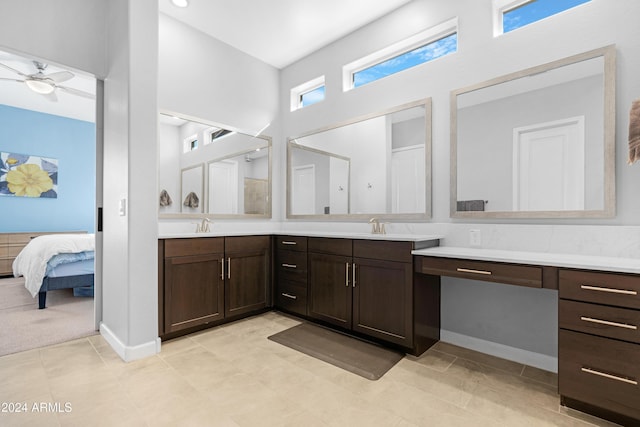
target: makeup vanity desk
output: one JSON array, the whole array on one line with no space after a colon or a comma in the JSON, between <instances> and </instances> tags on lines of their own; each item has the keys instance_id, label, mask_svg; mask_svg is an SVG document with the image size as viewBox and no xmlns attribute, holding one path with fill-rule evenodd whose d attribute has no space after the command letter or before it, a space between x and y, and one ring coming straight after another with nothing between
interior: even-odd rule
<instances>
[{"instance_id":1,"label":"makeup vanity desk","mask_svg":"<svg viewBox=\"0 0 640 427\"><path fill-rule=\"evenodd\" d=\"M435 276L446 276L557 290L559 299L558 308L559 343L558 348L558 386L562 404L586 412L627 425L640 425L640 259L530 252L438 246L414 251L414 273Z\"/></svg>"}]
</instances>

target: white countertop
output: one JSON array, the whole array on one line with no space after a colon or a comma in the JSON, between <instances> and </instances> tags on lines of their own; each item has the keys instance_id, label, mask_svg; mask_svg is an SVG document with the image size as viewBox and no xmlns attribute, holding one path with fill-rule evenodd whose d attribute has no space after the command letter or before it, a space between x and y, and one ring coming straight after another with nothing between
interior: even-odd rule
<instances>
[{"instance_id":1,"label":"white countertop","mask_svg":"<svg viewBox=\"0 0 640 427\"><path fill-rule=\"evenodd\" d=\"M411 251L413 255L453 258L525 264L551 266L604 271L640 274L640 259L632 258L625 258L585 255L550 253L473 248L439 246L430 248Z\"/></svg>"},{"instance_id":2,"label":"white countertop","mask_svg":"<svg viewBox=\"0 0 640 427\"><path fill-rule=\"evenodd\" d=\"M339 232L317 231L271 231L259 230L261 231L226 232L222 231L203 233L173 233L159 234L158 239L186 238L217 237L252 236L253 235L281 235L298 236L315 237L338 238L356 239L377 240L402 241L418 242L421 241L429 241L442 239L445 236L439 235L424 235L402 234L381 234L359 233Z\"/></svg>"}]
</instances>

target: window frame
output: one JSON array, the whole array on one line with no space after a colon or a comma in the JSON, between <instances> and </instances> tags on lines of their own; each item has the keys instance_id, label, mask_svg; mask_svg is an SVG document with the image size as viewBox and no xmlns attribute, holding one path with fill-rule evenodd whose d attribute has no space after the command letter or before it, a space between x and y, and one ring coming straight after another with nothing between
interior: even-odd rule
<instances>
[{"instance_id":1,"label":"window frame","mask_svg":"<svg viewBox=\"0 0 640 427\"><path fill-rule=\"evenodd\" d=\"M355 89L354 82L354 78L355 74L389 60L430 44L447 37L459 33L458 26L458 18L455 17L411 36L363 57L344 65L342 69L343 91L346 92ZM449 54L433 59L417 65L422 65L449 55ZM405 69L373 81L377 81L406 70ZM458 43L456 46L456 53L458 50Z\"/></svg>"},{"instance_id":2,"label":"window frame","mask_svg":"<svg viewBox=\"0 0 640 427\"><path fill-rule=\"evenodd\" d=\"M325 76L323 75L318 77L301 84L291 89L290 94L290 102L291 112L316 104L325 100L326 96L326 91ZM303 95L318 89L322 87L325 87L324 97L320 100L308 105L302 105L302 99Z\"/></svg>"},{"instance_id":3,"label":"window frame","mask_svg":"<svg viewBox=\"0 0 640 427\"><path fill-rule=\"evenodd\" d=\"M557 15L591 2L593 0L588 0L584 3L577 5L571 7L547 16L509 31L505 33L504 30L504 14L537 0L492 0L493 6L493 19L494 29L493 27L494 37L509 33L518 29L523 28L529 25Z\"/></svg>"},{"instance_id":4,"label":"window frame","mask_svg":"<svg viewBox=\"0 0 640 427\"><path fill-rule=\"evenodd\" d=\"M198 135L197 133L192 135L191 135L183 139L183 153L188 153L197 150L200 146ZM194 147L194 143L195 141L195 145Z\"/></svg>"},{"instance_id":5,"label":"window frame","mask_svg":"<svg viewBox=\"0 0 640 427\"><path fill-rule=\"evenodd\" d=\"M228 129L220 127L213 126L204 130L204 138L203 145L209 145L235 133L235 131ZM212 140L212 134L219 131L224 130L228 132Z\"/></svg>"}]
</instances>

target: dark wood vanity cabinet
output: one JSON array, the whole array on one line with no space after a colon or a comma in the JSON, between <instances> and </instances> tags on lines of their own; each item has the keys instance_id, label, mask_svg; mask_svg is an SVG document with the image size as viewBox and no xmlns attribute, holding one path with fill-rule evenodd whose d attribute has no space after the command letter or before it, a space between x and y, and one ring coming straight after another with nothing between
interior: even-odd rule
<instances>
[{"instance_id":1,"label":"dark wood vanity cabinet","mask_svg":"<svg viewBox=\"0 0 640 427\"><path fill-rule=\"evenodd\" d=\"M160 323L161 334L176 332L223 319L224 315L224 282L222 278L222 273L224 254L224 238L199 238L197 239L172 239L164 241L164 245L159 247L164 251L162 263L164 270L161 278Z\"/></svg>"},{"instance_id":2,"label":"dark wood vanity cabinet","mask_svg":"<svg viewBox=\"0 0 640 427\"><path fill-rule=\"evenodd\" d=\"M279 308L291 313L305 316L308 314L307 293L307 237L301 236L275 236L275 267L276 272L275 301L275 305Z\"/></svg>"},{"instance_id":3,"label":"dark wood vanity cabinet","mask_svg":"<svg viewBox=\"0 0 640 427\"><path fill-rule=\"evenodd\" d=\"M308 246L309 290L309 316L337 326L409 348L413 346L413 303L412 242L400 242L322 238L309 238Z\"/></svg>"},{"instance_id":4,"label":"dark wood vanity cabinet","mask_svg":"<svg viewBox=\"0 0 640 427\"><path fill-rule=\"evenodd\" d=\"M637 275L560 269L559 277L559 391L563 404L627 425L640 425L640 307L640 279Z\"/></svg>"},{"instance_id":5,"label":"dark wood vanity cabinet","mask_svg":"<svg viewBox=\"0 0 640 427\"><path fill-rule=\"evenodd\" d=\"M271 245L269 236L242 236L238 237L225 237L225 255L226 259L225 278L225 316L230 317L243 315L257 311L266 307L267 303L270 281Z\"/></svg>"},{"instance_id":6,"label":"dark wood vanity cabinet","mask_svg":"<svg viewBox=\"0 0 640 427\"><path fill-rule=\"evenodd\" d=\"M270 236L244 236L240 237L220 237L180 238L159 240L159 336L177 336L180 331L187 333L209 324L217 324L225 320L237 318L260 311L268 305L270 288L271 264L271 249Z\"/></svg>"}]
</instances>

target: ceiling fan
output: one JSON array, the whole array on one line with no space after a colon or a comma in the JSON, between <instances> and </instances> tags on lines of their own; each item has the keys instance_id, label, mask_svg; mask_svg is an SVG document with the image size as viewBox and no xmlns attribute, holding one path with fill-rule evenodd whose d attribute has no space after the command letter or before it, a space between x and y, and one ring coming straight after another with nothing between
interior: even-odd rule
<instances>
[{"instance_id":1,"label":"ceiling fan","mask_svg":"<svg viewBox=\"0 0 640 427\"><path fill-rule=\"evenodd\" d=\"M7 69L19 75L22 79L17 79L0 77L0 80L24 83L34 92L42 95L50 101L57 102L56 90L59 89L70 94L90 99L96 99L93 94L77 89L60 85L60 84L73 78L74 74L69 71L61 71L48 74L44 74L48 65L34 60L33 63L37 69L36 73L27 75L22 72L0 62L0 67Z\"/></svg>"}]
</instances>

